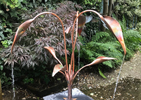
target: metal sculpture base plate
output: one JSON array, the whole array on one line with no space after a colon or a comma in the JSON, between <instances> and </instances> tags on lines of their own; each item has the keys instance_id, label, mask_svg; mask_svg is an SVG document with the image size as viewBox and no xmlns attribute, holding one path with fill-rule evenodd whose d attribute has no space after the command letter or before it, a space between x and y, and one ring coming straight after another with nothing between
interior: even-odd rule
<instances>
[{"instance_id":1,"label":"metal sculpture base plate","mask_svg":"<svg viewBox=\"0 0 141 100\"><path fill-rule=\"evenodd\" d=\"M68 90L61 92L53 94L52 94L48 96L43 97L44 100L65 100L62 98L67 98L68 96ZM78 98L75 100L94 100L92 98L86 95L78 89L77 88L73 88L72 91L72 97L74 98Z\"/></svg>"}]
</instances>

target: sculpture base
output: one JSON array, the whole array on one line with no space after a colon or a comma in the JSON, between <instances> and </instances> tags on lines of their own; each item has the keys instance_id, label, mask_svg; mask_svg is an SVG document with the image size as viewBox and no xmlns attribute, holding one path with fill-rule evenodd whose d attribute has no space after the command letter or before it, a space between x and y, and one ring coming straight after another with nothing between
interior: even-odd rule
<instances>
[{"instance_id":1,"label":"sculpture base","mask_svg":"<svg viewBox=\"0 0 141 100\"><path fill-rule=\"evenodd\" d=\"M68 94L68 90L65 91L57 93L47 96L43 97L44 100L67 100ZM94 100L92 98L86 95L78 89L77 88L73 88L75 89L72 89L72 94L73 100Z\"/></svg>"}]
</instances>

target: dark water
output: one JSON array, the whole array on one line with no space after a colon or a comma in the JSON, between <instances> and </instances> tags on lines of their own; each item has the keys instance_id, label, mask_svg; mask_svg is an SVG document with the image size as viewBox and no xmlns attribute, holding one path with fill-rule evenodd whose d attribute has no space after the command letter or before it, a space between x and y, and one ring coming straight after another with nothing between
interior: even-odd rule
<instances>
[{"instance_id":1,"label":"dark water","mask_svg":"<svg viewBox=\"0 0 141 100\"><path fill-rule=\"evenodd\" d=\"M115 99L113 100L141 100L141 80L137 79L129 78L125 79L120 80L120 82L118 84L117 90L115 95ZM85 94L91 97L95 100L112 100L112 98L115 86L115 83L106 87L102 87L89 90L83 91Z\"/></svg>"}]
</instances>

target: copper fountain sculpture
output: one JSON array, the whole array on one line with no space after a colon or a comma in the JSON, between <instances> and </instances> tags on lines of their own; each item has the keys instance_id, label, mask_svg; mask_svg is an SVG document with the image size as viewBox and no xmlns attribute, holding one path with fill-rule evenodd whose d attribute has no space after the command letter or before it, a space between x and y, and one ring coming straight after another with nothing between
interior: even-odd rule
<instances>
[{"instance_id":1,"label":"copper fountain sculpture","mask_svg":"<svg viewBox=\"0 0 141 100\"><path fill-rule=\"evenodd\" d=\"M120 25L116 20L109 16L103 16L101 15L97 12L93 10L86 10L79 13L79 14L77 13L76 17L75 17L73 25L71 31L72 49L71 59L71 63L69 64L68 65L67 56L66 41L64 25L62 21L59 16L58 17L55 13L49 12L44 12L40 13L37 15L32 19L30 19L21 24L18 28L15 35L11 50L11 55L13 51L13 49L15 44L18 40L23 34L34 20L41 15L47 14L51 14L58 18L62 26L64 39L65 58L65 61L66 65L63 65L60 60L56 57L55 51L53 47L43 47L48 50L52 55L52 56L60 63L55 65L52 75L53 76L57 73L59 72L63 74L65 76L68 86L68 98L64 99L71 100L77 100L72 98L72 85L74 80L76 76L83 68L106 61L116 59L114 58L101 56L99 57L89 64L86 65L82 67L75 72L75 63L74 54L75 46L77 39L78 36L77 31L78 28L82 28L85 23L86 18L80 18L80 14L81 15L86 12L92 12L98 15L103 22L105 23L108 28L115 36L121 45L124 51L124 57L126 53L126 49L123 37L122 31ZM76 31L75 38L73 38L74 36L74 31L76 25ZM81 29L80 31L78 30L79 35L81 35Z\"/></svg>"}]
</instances>

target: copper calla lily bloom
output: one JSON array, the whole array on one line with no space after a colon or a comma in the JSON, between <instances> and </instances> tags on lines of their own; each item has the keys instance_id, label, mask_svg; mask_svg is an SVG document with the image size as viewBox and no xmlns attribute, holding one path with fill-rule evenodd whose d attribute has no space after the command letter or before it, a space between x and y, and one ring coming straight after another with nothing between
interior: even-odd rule
<instances>
[{"instance_id":1,"label":"copper calla lily bloom","mask_svg":"<svg viewBox=\"0 0 141 100\"><path fill-rule=\"evenodd\" d=\"M12 46L11 51L12 54L13 50L15 44L18 40L24 33L30 25L34 20L32 19L30 19L26 21L19 26L16 32Z\"/></svg>"}]
</instances>

